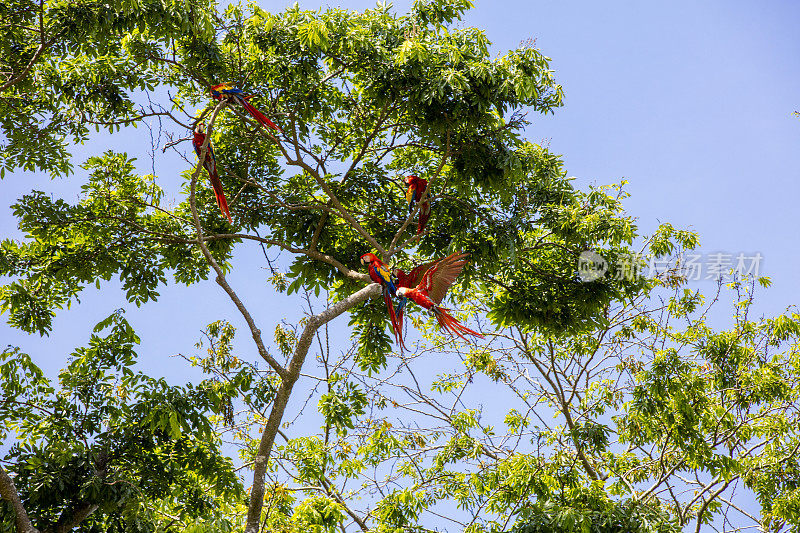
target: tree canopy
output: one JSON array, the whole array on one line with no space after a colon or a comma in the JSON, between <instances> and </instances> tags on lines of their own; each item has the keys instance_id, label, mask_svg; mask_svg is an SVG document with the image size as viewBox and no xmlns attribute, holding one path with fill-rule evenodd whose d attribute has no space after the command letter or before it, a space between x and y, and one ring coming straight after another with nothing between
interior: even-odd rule
<instances>
[{"instance_id":1,"label":"tree canopy","mask_svg":"<svg viewBox=\"0 0 800 533\"><path fill-rule=\"evenodd\" d=\"M656 277L627 276L617 266L640 260L642 249L653 258L674 258L697 245L697 235L665 224L646 237L623 207L625 183L579 190L566 175L562 158L523 136L529 113L555 113L564 97L546 56L528 43L493 59L485 33L459 24L469 0L417 1L408 14L398 14L386 3L362 12L334 9L269 13L254 4L218 8L207 2L57 0L37 2L13 0L0 7L4 33L0 58L0 172L9 180L28 169L79 181L83 194L74 202L32 190L12 205L24 238L0 243L0 307L14 328L47 336L56 314L76 302L84 288L120 280L128 303L148 306L170 284L192 285L212 277L237 309L250 343L238 344L230 316L208 325L199 354L185 359L208 377L199 383L176 386L132 370L138 338L120 311L98 325L87 347L75 349L54 386L22 349L8 348L0 360L2 436L17 440L0 463L0 519L22 531L307 531L426 531L443 526L470 532L673 531L710 525L724 531L752 523L766 530L799 530L798 314L753 320L749 315L757 280L735 279L719 290L733 295L732 328L714 331L706 319L715 301L687 288L679 264ZM406 269L460 251L469 253L469 266L450 290L450 306L487 337L473 344L443 336L419 309L409 308L410 323L422 333L408 352L393 345L386 309L358 258L367 251ZM154 175L142 175L123 149L94 155L75 169L70 150L97 130L113 136L122 128L156 123L170 135L164 148L186 155L197 123L209 133L200 158L213 149L233 222L221 217L201 164L186 156L178 203L168 202ZM228 281L235 252L247 245L282 253L272 279L275 291L293 295L307 315L297 323L264 324L248 307L248 288ZM210 99L209 87L224 81L243 89L281 131L263 129L232 103ZM400 177L424 176L433 210L425 232L414 233L419 208L408 210ZM594 280L580 278L577 261L587 250L599 255L613 268ZM300 424L286 416L290 397L309 398ZM348 327L352 343L332 343L329 327ZM761 510L748 511L747 496L753 494ZM492 390L492 405L484 415L485 391Z\"/></svg>"}]
</instances>

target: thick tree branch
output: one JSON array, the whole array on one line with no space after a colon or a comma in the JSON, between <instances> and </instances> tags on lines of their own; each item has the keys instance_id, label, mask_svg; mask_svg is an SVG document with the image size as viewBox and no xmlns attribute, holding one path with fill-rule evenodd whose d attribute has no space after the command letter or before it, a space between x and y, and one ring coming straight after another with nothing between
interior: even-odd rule
<instances>
[{"instance_id":1,"label":"thick tree branch","mask_svg":"<svg viewBox=\"0 0 800 533\"><path fill-rule=\"evenodd\" d=\"M313 234L308 248L312 251L316 251L317 247L324 225L327 221L328 217L328 213L327 211L322 214L320 219L317 224L314 234Z\"/></svg>"},{"instance_id":2,"label":"thick tree branch","mask_svg":"<svg viewBox=\"0 0 800 533\"><path fill-rule=\"evenodd\" d=\"M265 478L268 459L282 420L284 412L293 388L299 376L315 334L320 327L367 299L380 293L380 286L373 282L355 293L331 306L318 314L310 316L305 327L297 342L288 370L287 376L283 379L277 392L273 406L262 434L258 452L256 457L246 524L245 533L258 533L265 491Z\"/></svg>"},{"instance_id":3,"label":"thick tree branch","mask_svg":"<svg viewBox=\"0 0 800 533\"><path fill-rule=\"evenodd\" d=\"M3 91L12 86L22 81L29 72L40 57L42 53L54 43L56 39L54 38L46 42L42 42L34 53L29 62L19 74L11 79L0 85L0 91Z\"/></svg>"},{"instance_id":4,"label":"thick tree branch","mask_svg":"<svg viewBox=\"0 0 800 533\"><path fill-rule=\"evenodd\" d=\"M199 163L192 177L190 196L190 204L197 234L196 243L200 248L206 260L217 273L217 281L233 301L247 322L260 353L265 358L281 377L281 384L278 389L266 424L263 430L257 454L254 461L253 476L245 533L255 533L259 531L265 491L265 479L268 460L294 385L298 379L309 349L318 328L370 297L379 293L380 287L376 284L371 284L316 315L310 316L298 340L288 369L283 368L266 352L260 333L251 316L234 291L227 283L223 272L207 248L195 202L196 183L201 167ZM278 144L290 164L297 164L316 177L323 189L329 189L324 181L308 164L303 161L296 148L297 160L291 160L275 137L267 132L262 132ZM215 108L209 121L206 139L201 149L200 162L205 158L215 117L225 104L221 102ZM331 192L328 197L346 218L351 218ZM303 251L311 257L317 255L329 262L336 260L318 252ZM336 262L341 272L350 272L345 266ZM351 222L357 229L361 226L353 219ZM237 236L245 239L253 236ZM216 237L234 237L233 235Z\"/></svg>"},{"instance_id":5,"label":"thick tree branch","mask_svg":"<svg viewBox=\"0 0 800 533\"><path fill-rule=\"evenodd\" d=\"M77 508L70 513L64 512L59 519L54 528L46 530L43 533L67 533L76 527L81 523L92 513L98 508L98 505L88 502L84 502Z\"/></svg>"},{"instance_id":6,"label":"thick tree branch","mask_svg":"<svg viewBox=\"0 0 800 533\"><path fill-rule=\"evenodd\" d=\"M40 533L32 524L19 496L13 481L0 464L0 496L5 500L10 502L15 513L15 520L17 533Z\"/></svg>"}]
</instances>

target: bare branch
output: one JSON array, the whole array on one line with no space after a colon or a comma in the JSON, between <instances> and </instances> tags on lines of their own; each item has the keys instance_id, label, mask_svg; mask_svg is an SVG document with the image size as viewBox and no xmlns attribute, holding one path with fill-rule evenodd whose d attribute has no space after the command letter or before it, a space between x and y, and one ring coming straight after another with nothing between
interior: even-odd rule
<instances>
[{"instance_id":1,"label":"bare branch","mask_svg":"<svg viewBox=\"0 0 800 533\"><path fill-rule=\"evenodd\" d=\"M205 243L197 209L195 195L198 176L202 167L202 162L205 158L208 151L213 124L219 111L227 104L223 100L216 105L208 124L206 137L201 149L201 154L198 160L197 166L192 176L190 195L190 205L195 224L197 235L196 242L208 263L217 274L216 281L230 297L244 318L250 330L251 334L261 356L283 379L286 375L286 371L268 352L263 342L260 329L256 325L252 317L236 293L227 282L224 272L213 257Z\"/></svg>"}]
</instances>

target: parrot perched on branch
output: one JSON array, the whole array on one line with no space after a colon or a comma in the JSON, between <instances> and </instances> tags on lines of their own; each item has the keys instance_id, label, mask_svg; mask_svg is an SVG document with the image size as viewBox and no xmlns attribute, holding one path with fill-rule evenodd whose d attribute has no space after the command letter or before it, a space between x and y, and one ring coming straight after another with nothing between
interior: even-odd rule
<instances>
[{"instance_id":1,"label":"parrot perched on branch","mask_svg":"<svg viewBox=\"0 0 800 533\"><path fill-rule=\"evenodd\" d=\"M206 156L201 162L209 176L218 205L223 215L227 218L230 223L232 222L223 188L217 172L216 162L212 146L209 140ZM193 147L199 158L202 157L202 147L206 139L205 128L205 124L201 122L195 126L193 141Z\"/></svg>"},{"instance_id":2,"label":"parrot perched on branch","mask_svg":"<svg viewBox=\"0 0 800 533\"><path fill-rule=\"evenodd\" d=\"M461 324L450 314L448 309L439 306L446 294L448 289L463 270L468 254L459 252L450 255L436 262L427 269L416 287L412 288L404 286L397 287L396 296L402 299L407 298L424 308L432 311L442 328L466 340L465 334L483 337L480 333L474 331Z\"/></svg>"},{"instance_id":3,"label":"parrot perched on branch","mask_svg":"<svg viewBox=\"0 0 800 533\"><path fill-rule=\"evenodd\" d=\"M408 187L406 194L409 210L411 212L416 202L420 202L428 184L427 180L420 178L415 175L410 175L404 178L405 183ZM426 198L424 202L420 205L417 230L417 234L421 234L430 216L430 201Z\"/></svg>"},{"instance_id":4,"label":"parrot perched on branch","mask_svg":"<svg viewBox=\"0 0 800 533\"><path fill-rule=\"evenodd\" d=\"M401 348L404 346L402 336L402 324L397 321L397 317L392 302L392 298L396 294L398 279L396 275L390 270L389 266L379 259L372 253L366 253L360 257L361 263L367 265L369 275L372 281L381 285L383 297L386 305L395 338Z\"/></svg>"},{"instance_id":5,"label":"parrot perched on branch","mask_svg":"<svg viewBox=\"0 0 800 533\"><path fill-rule=\"evenodd\" d=\"M211 87L210 92L211 96L216 100L225 99L230 102L234 102L240 104L257 122L281 133L282 130L248 101L253 95L245 95L242 90L229 84L219 84Z\"/></svg>"}]
</instances>

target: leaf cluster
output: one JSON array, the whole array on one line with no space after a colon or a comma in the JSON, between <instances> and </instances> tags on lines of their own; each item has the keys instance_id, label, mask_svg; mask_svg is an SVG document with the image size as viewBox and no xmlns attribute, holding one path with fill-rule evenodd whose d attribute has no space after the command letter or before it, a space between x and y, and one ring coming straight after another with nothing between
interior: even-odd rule
<instances>
[{"instance_id":1,"label":"leaf cluster","mask_svg":"<svg viewBox=\"0 0 800 533\"><path fill-rule=\"evenodd\" d=\"M59 386L56 390L27 355L15 349L3 351L0 368L0 385L6 399L0 407L3 437L13 434L17 441L4 456L20 495L29 508L32 521L42 530L71 522L78 513L89 510L83 526L88 531L149 531L169 522L169 515L188 522L201 518L228 530L232 524L221 514L220 501L242 499L244 492L229 459L223 455L208 417L215 409L213 399L201 388L169 386L165 381L131 370L136 361L135 345L139 339L121 313L114 313L98 325L87 346L73 352L69 365L59 374ZM13 511L5 505L0 508L3 523L13 523ZM96 334L107 329L105 337Z\"/></svg>"}]
</instances>

